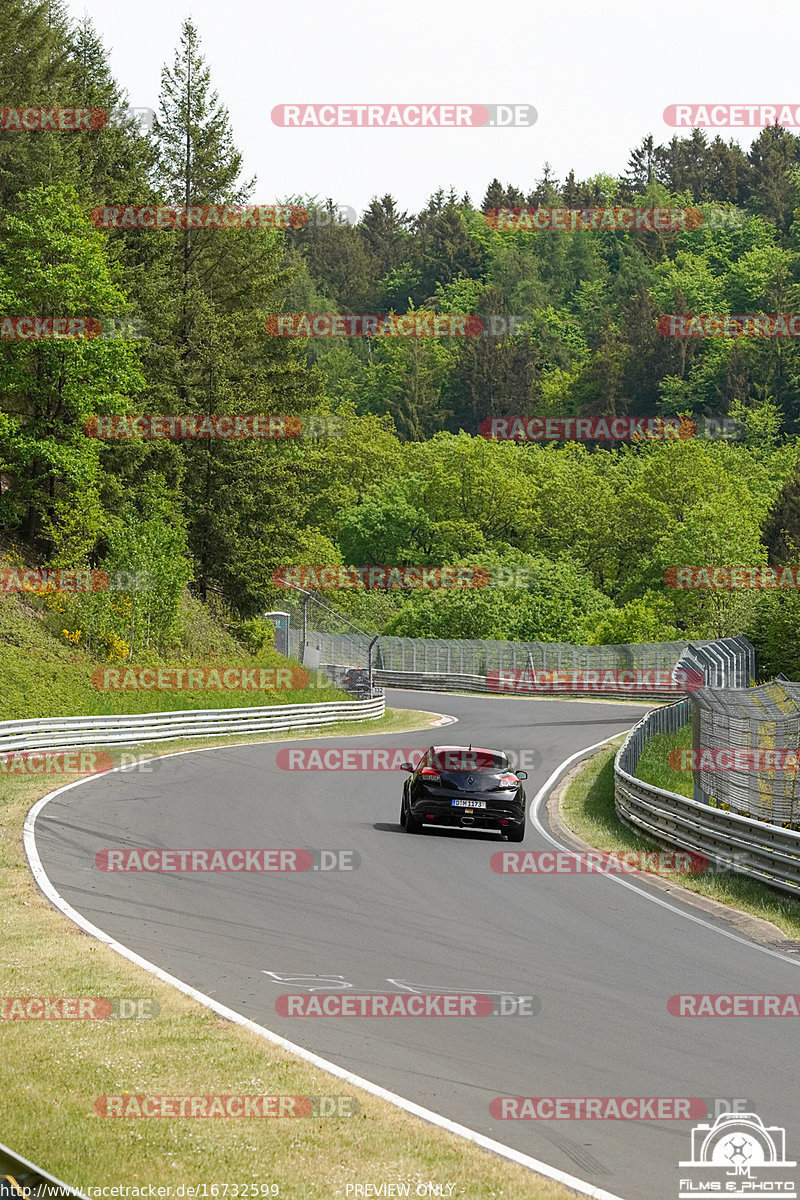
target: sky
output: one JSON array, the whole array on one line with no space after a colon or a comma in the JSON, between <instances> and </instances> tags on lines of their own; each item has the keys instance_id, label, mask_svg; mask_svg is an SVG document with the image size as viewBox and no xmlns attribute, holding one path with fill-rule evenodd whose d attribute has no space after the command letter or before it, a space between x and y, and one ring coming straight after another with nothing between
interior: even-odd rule
<instances>
[{"instance_id":1,"label":"sky","mask_svg":"<svg viewBox=\"0 0 800 1200\"><path fill-rule=\"evenodd\" d=\"M261 0L186 0L139 0L133 5L110 0L87 0L72 7L73 17L90 16L108 51L111 68L133 107L157 108L161 68L173 60L183 19L191 17L198 29L214 86L230 113L236 144L244 155L245 177L258 176L253 202L268 204L291 195L317 196L361 213L373 197L392 193L402 210L417 211L440 186L480 203L493 177L528 191L542 175L545 162L561 180L573 168L580 180L601 172L616 174L625 170L630 152L649 133L666 143L675 131L663 120L665 107L675 104L787 104L800 111L800 82L796 65L800 12L797 0L776 0L763 10L741 0L704 0L703 4L638 3L603 0L452 3L355 2L274 4ZM538 112L533 126L506 128L293 128L276 126L270 114L277 104L331 104L527 104ZM720 128L720 135L748 147L758 128Z\"/></svg>"}]
</instances>

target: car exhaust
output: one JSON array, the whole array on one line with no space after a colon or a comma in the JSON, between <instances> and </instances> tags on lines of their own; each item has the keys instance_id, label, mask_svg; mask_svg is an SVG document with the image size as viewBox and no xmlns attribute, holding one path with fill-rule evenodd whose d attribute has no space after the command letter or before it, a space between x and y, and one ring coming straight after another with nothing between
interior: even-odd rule
<instances>
[{"instance_id":1,"label":"car exhaust","mask_svg":"<svg viewBox=\"0 0 800 1200\"><path fill-rule=\"evenodd\" d=\"M474 826L474 818L471 816L467 816L465 815L461 817L461 826Z\"/></svg>"}]
</instances>

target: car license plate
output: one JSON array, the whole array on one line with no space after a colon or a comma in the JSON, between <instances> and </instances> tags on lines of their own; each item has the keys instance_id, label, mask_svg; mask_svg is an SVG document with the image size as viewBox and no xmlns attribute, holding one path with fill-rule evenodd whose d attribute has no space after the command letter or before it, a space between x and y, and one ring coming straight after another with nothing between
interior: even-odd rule
<instances>
[{"instance_id":1,"label":"car license plate","mask_svg":"<svg viewBox=\"0 0 800 1200\"><path fill-rule=\"evenodd\" d=\"M486 809L486 802L481 800L471 800L467 799L457 798L451 801L452 806L459 807Z\"/></svg>"}]
</instances>

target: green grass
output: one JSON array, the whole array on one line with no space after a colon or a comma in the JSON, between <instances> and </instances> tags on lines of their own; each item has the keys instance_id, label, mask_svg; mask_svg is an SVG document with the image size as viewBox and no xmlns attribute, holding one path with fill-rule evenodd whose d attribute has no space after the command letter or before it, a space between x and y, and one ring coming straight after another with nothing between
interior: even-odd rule
<instances>
[{"instance_id":1,"label":"green grass","mask_svg":"<svg viewBox=\"0 0 800 1200\"><path fill-rule=\"evenodd\" d=\"M312 674L309 687L301 689L242 690L134 689L99 689L92 684L92 675L102 664L81 647L69 646L52 633L52 621L34 606L12 595L0 595L0 720L87 715L105 715L216 708L242 708L271 705L333 701L353 698L327 684L318 688ZM268 647L254 659L195 601L184 602L182 628L169 656L141 655L123 664L106 664L116 669L151 667L196 667L224 669L228 667L299 667Z\"/></svg>"},{"instance_id":2,"label":"green grass","mask_svg":"<svg viewBox=\"0 0 800 1200\"><path fill-rule=\"evenodd\" d=\"M693 798L693 773L671 767L668 762L669 752L676 749L692 749L692 733L691 724L687 724L679 732L656 735L646 743L638 763L636 775L644 781L660 788Z\"/></svg>"},{"instance_id":3,"label":"green grass","mask_svg":"<svg viewBox=\"0 0 800 1200\"><path fill-rule=\"evenodd\" d=\"M582 768L568 786L562 798L561 813L566 825L593 848L610 852L652 849L652 843L635 834L620 822L615 812L613 762L621 738L612 748L598 753ZM757 881L728 872L710 872L705 874L665 874L659 875L699 895L713 899L776 925L790 939L800 939L800 902ZM638 774L648 782L676 791L673 777L684 773L671 770L666 761L666 752L675 746L676 735L659 735L648 744L646 761L643 753ZM689 795L691 795L691 777L689 773Z\"/></svg>"}]
</instances>

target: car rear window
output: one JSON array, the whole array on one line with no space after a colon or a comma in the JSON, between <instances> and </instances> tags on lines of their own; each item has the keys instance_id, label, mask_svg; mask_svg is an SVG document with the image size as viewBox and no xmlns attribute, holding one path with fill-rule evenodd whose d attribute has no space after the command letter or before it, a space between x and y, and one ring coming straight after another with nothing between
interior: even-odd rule
<instances>
[{"instance_id":1,"label":"car rear window","mask_svg":"<svg viewBox=\"0 0 800 1200\"><path fill-rule=\"evenodd\" d=\"M440 751L431 756L431 765L439 770L491 772L508 769L509 764L505 755L484 750L468 749L452 749Z\"/></svg>"}]
</instances>

